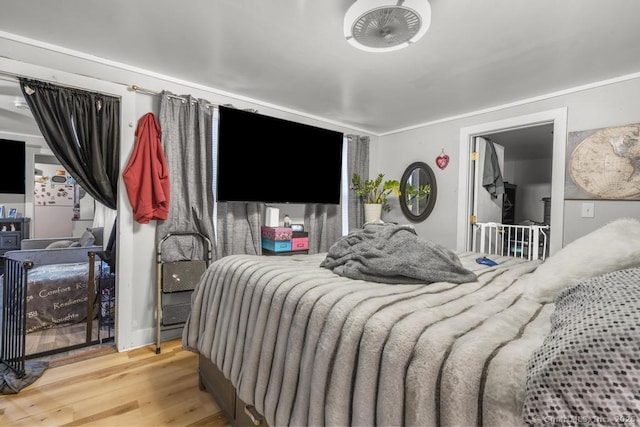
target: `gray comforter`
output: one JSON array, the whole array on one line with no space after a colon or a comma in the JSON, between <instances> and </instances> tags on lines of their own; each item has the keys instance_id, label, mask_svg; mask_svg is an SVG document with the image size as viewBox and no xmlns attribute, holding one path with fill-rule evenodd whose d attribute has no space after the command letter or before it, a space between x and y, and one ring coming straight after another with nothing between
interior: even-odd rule
<instances>
[{"instance_id":1,"label":"gray comforter","mask_svg":"<svg viewBox=\"0 0 640 427\"><path fill-rule=\"evenodd\" d=\"M549 332L549 318L554 304L542 305L522 297L523 291L519 277L534 270L539 263L495 256L500 265L491 267L475 263L478 253L460 254L461 264L477 275L477 281L461 284L439 281L426 286L419 284L387 284L349 279L319 266L326 254L268 257L235 255L216 260L204 274L193 295L191 314L183 331L183 345L213 361L237 389L240 398L256 407L271 425L381 425L390 426L421 425L522 425L521 411L524 394L527 360Z\"/></svg>"},{"instance_id":2,"label":"gray comforter","mask_svg":"<svg viewBox=\"0 0 640 427\"><path fill-rule=\"evenodd\" d=\"M419 237L411 225L401 225L387 224L381 225L371 224L351 232L337 241L329 250L325 259L320 266L331 270L339 275L355 279L393 284L404 283L429 283L443 281L458 283L472 282L476 280L475 274L464 267L455 253L447 248Z\"/></svg>"}]
</instances>

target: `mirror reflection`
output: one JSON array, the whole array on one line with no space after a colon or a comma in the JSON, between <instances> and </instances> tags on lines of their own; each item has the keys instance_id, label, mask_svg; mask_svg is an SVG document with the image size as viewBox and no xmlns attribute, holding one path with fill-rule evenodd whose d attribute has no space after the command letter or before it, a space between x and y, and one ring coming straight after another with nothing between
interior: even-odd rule
<instances>
[{"instance_id":1,"label":"mirror reflection","mask_svg":"<svg viewBox=\"0 0 640 427\"><path fill-rule=\"evenodd\" d=\"M424 220L431 212L435 204L437 189L435 176L432 169L425 162L415 162L406 169L401 180L401 191L400 204L404 214L410 220L416 222Z\"/></svg>"}]
</instances>

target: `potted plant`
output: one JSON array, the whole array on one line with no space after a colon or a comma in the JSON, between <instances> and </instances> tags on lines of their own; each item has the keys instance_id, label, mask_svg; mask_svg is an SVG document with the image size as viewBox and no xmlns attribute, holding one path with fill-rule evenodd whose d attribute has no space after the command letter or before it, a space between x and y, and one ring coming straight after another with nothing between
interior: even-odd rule
<instances>
[{"instance_id":1,"label":"potted plant","mask_svg":"<svg viewBox=\"0 0 640 427\"><path fill-rule=\"evenodd\" d=\"M380 222L381 211L389 212L391 208L388 202L388 198L392 193L400 197L400 184L398 180L387 180L383 182L384 174L379 173L375 179L362 180L359 174L354 173L352 177L352 187L355 191L357 196L365 203L365 222Z\"/></svg>"}]
</instances>

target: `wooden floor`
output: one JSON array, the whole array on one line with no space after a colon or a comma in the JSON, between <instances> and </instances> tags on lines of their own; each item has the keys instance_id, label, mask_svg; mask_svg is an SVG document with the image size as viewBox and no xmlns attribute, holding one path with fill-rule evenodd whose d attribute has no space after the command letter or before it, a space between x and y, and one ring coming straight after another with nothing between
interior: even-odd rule
<instances>
[{"instance_id":1,"label":"wooden floor","mask_svg":"<svg viewBox=\"0 0 640 427\"><path fill-rule=\"evenodd\" d=\"M54 350L76 345L81 345L86 342L86 323L77 323L54 328L32 332L27 334L25 340L25 351L27 355ZM96 318L92 323L92 340L108 337L114 335L114 331L99 331L98 326L99 322Z\"/></svg>"},{"instance_id":2,"label":"wooden floor","mask_svg":"<svg viewBox=\"0 0 640 427\"><path fill-rule=\"evenodd\" d=\"M68 364L52 362L50 366L36 382L14 395L0 396L0 426L230 426L211 396L198 388L197 355L182 349L180 339L162 343L161 354L155 354L155 345L125 352L102 355Z\"/></svg>"}]
</instances>

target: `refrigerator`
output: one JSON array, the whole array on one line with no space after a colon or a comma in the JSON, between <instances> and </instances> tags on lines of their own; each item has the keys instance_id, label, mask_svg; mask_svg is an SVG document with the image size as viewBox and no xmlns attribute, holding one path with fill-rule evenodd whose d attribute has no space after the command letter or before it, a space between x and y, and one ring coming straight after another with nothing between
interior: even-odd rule
<instances>
[{"instance_id":1,"label":"refrigerator","mask_svg":"<svg viewBox=\"0 0 640 427\"><path fill-rule=\"evenodd\" d=\"M78 190L75 181L71 176L67 175L56 174L50 177L44 177L36 180L34 184L34 206L33 237L38 238L67 237L73 236L73 223L74 215L77 215Z\"/></svg>"}]
</instances>

